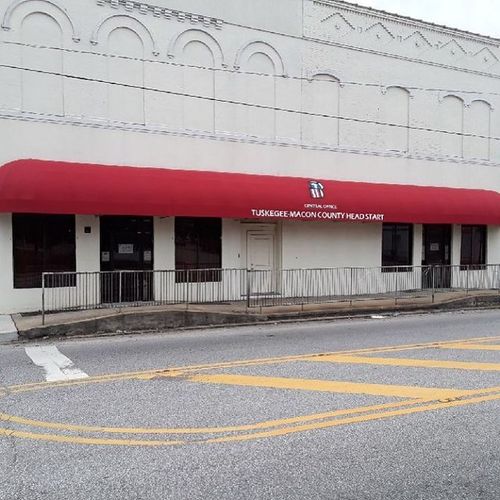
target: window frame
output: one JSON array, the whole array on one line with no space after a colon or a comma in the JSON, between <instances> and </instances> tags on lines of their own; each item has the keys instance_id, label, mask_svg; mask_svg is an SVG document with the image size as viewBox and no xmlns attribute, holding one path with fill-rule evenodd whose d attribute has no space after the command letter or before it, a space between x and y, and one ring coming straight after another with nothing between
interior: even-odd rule
<instances>
[{"instance_id":1,"label":"window frame","mask_svg":"<svg viewBox=\"0 0 500 500\"><path fill-rule=\"evenodd\" d=\"M213 283L222 281L222 218L184 217L176 217L174 224L175 266L175 283ZM196 254L196 262L181 265L181 248L178 244L178 239L186 235L190 224L195 233L194 244L191 248ZM201 240L210 230L215 228L217 234L207 241L209 246L216 246L216 262L200 263L200 255L203 241ZM180 234L182 225L186 225L182 229L186 233ZM182 250L186 251L186 247Z\"/></svg>"},{"instance_id":2,"label":"window frame","mask_svg":"<svg viewBox=\"0 0 500 500\"><path fill-rule=\"evenodd\" d=\"M43 279L43 273L76 273L76 224L75 215L51 214L12 213L12 227L13 289L63 288L76 286L76 274L71 274L60 276L64 279ZM36 247L34 251L28 251L28 256L33 258L26 266L26 257L22 255L22 243ZM64 253L58 255L56 250L60 250L66 246ZM33 267L32 271L21 270L24 267ZM54 241L54 236L62 236ZM65 230L69 233L64 238Z\"/></svg>"},{"instance_id":3,"label":"window frame","mask_svg":"<svg viewBox=\"0 0 500 500\"><path fill-rule=\"evenodd\" d=\"M382 241L381 264L382 272L412 272L413 266L413 256L414 234L414 225L410 223L383 223L382 228ZM395 254L397 251L395 244L397 230L405 229L408 234L408 255L404 262L399 262L398 259L393 260L389 263L384 260L385 256L384 251L385 236L387 233L389 228L392 228L391 234L392 242L392 249L391 254Z\"/></svg>"},{"instance_id":4,"label":"window frame","mask_svg":"<svg viewBox=\"0 0 500 500\"><path fill-rule=\"evenodd\" d=\"M487 263L487 244L488 236L487 225L471 224L466 224L461 226L460 264L460 270L482 270L486 269ZM467 253L470 255L467 255L468 259L464 259L464 237L469 229L470 231L470 247ZM478 234L480 239L479 244L479 257L478 262L474 262L474 236ZM467 260L470 262L465 262Z\"/></svg>"}]
</instances>

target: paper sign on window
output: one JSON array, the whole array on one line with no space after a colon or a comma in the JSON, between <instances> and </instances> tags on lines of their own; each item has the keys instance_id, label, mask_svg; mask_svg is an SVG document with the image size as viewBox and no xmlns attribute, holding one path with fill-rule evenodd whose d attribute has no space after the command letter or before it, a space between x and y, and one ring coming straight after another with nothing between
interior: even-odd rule
<instances>
[{"instance_id":1,"label":"paper sign on window","mask_svg":"<svg viewBox=\"0 0 500 500\"><path fill-rule=\"evenodd\" d=\"M118 253L121 254L133 254L134 252L134 245L132 244L119 244L118 247Z\"/></svg>"}]
</instances>

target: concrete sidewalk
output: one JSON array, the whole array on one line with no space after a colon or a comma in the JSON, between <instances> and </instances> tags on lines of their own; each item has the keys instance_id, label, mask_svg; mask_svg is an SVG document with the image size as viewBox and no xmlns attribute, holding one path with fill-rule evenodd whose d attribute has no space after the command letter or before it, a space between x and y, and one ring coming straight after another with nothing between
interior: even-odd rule
<instances>
[{"instance_id":1,"label":"concrete sidewalk","mask_svg":"<svg viewBox=\"0 0 500 500\"><path fill-rule=\"evenodd\" d=\"M4 342L8 341L17 340L18 336L18 332L15 324L10 315L0 315L0 342Z\"/></svg>"},{"instance_id":2,"label":"concrete sidewalk","mask_svg":"<svg viewBox=\"0 0 500 500\"><path fill-rule=\"evenodd\" d=\"M353 301L342 301L319 304L304 304L249 308L242 302L219 304L189 305L172 305L110 308L104 309L46 314L44 326L41 315L22 315L18 314L13 316L20 339L28 339L55 336L88 335L103 333L112 333L150 331L161 331L177 328L260 323L267 322L334 317L350 317L408 312L462 309L484 307L500 307L500 293L496 291L480 291L472 293L446 291L436 293L433 302L430 295L394 299L394 297L360 299Z\"/></svg>"}]
</instances>

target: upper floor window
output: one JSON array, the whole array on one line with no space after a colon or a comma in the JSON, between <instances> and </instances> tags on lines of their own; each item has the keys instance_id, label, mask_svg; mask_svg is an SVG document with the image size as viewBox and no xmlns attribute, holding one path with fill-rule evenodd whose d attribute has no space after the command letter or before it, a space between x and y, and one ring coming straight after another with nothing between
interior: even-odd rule
<instances>
[{"instance_id":1,"label":"upper floor window","mask_svg":"<svg viewBox=\"0 0 500 500\"><path fill-rule=\"evenodd\" d=\"M469 131L471 136L467 138L467 152L469 157L477 159L489 160L491 155L491 116L492 108L488 102L481 100L476 100L471 103L469 113Z\"/></svg>"},{"instance_id":2,"label":"upper floor window","mask_svg":"<svg viewBox=\"0 0 500 500\"><path fill-rule=\"evenodd\" d=\"M339 116L340 92L340 82L334 77L327 74L318 74L313 77L311 81L305 83L305 91L303 95L304 103L304 107L307 114L302 116L303 129L303 137L308 142L336 146L339 144L339 119L335 117Z\"/></svg>"},{"instance_id":3,"label":"upper floor window","mask_svg":"<svg viewBox=\"0 0 500 500\"><path fill-rule=\"evenodd\" d=\"M439 111L441 132L439 132L442 154L449 156L459 157L463 157L464 135L464 102L461 98L451 95L443 97Z\"/></svg>"},{"instance_id":4,"label":"upper floor window","mask_svg":"<svg viewBox=\"0 0 500 500\"><path fill-rule=\"evenodd\" d=\"M384 99L384 104L381 108L380 120L385 123L391 124L385 126L383 131L384 149L391 151L407 152L409 148L410 103L410 93L404 88L394 86L386 89Z\"/></svg>"}]
</instances>

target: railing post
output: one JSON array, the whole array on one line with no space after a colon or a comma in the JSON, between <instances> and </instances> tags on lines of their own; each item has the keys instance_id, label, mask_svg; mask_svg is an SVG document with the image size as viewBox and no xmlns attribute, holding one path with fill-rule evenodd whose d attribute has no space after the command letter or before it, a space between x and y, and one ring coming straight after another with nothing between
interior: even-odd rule
<instances>
[{"instance_id":1,"label":"railing post","mask_svg":"<svg viewBox=\"0 0 500 500\"><path fill-rule=\"evenodd\" d=\"M119 271L119 302L121 305L122 301L122 271Z\"/></svg>"},{"instance_id":2,"label":"railing post","mask_svg":"<svg viewBox=\"0 0 500 500\"><path fill-rule=\"evenodd\" d=\"M42 325L45 325L45 273L42 273Z\"/></svg>"},{"instance_id":3,"label":"railing post","mask_svg":"<svg viewBox=\"0 0 500 500\"><path fill-rule=\"evenodd\" d=\"M86 272L80 277L84 278L84 280L80 280L80 284L78 281L78 275L75 276L75 282L78 290L82 285L82 281L84 281L83 290L84 288L85 306L85 310L89 309L88 308L88 282L89 274L90 273Z\"/></svg>"},{"instance_id":4,"label":"railing post","mask_svg":"<svg viewBox=\"0 0 500 500\"><path fill-rule=\"evenodd\" d=\"M469 291L469 275L470 265L467 265L466 270L466 295L468 295Z\"/></svg>"},{"instance_id":5,"label":"railing post","mask_svg":"<svg viewBox=\"0 0 500 500\"><path fill-rule=\"evenodd\" d=\"M395 305L397 305L398 297L398 284L399 270L397 266L396 268L395 286Z\"/></svg>"},{"instance_id":6,"label":"railing post","mask_svg":"<svg viewBox=\"0 0 500 500\"><path fill-rule=\"evenodd\" d=\"M436 302L435 301L435 267L437 266L431 266L432 282L432 303Z\"/></svg>"},{"instance_id":7,"label":"railing post","mask_svg":"<svg viewBox=\"0 0 500 500\"><path fill-rule=\"evenodd\" d=\"M247 309L250 308L251 287L251 270L249 269L246 270L247 275L246 286L246 303Z\"/></svg>"},{"instance_id":8,"label":"railing post","mask_svg":"<svg viewBox=\"0 0 500 500\"><path fill-rule=\"evenodd\" d=\"M352 308L353 302L353 274L354 270L351 266L350 271L350 288L349 292L350 300L350 305Z\"/></svg>"}]
</instances>

